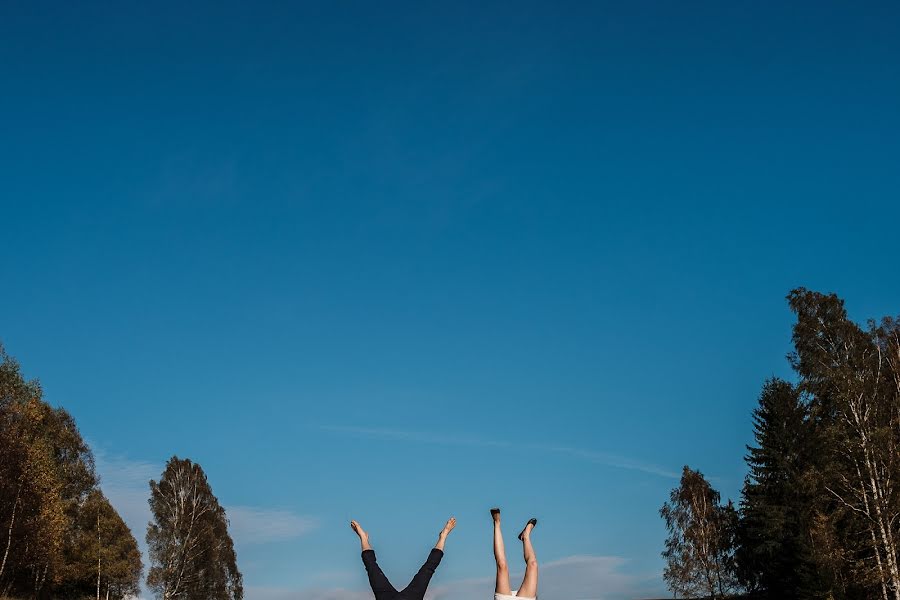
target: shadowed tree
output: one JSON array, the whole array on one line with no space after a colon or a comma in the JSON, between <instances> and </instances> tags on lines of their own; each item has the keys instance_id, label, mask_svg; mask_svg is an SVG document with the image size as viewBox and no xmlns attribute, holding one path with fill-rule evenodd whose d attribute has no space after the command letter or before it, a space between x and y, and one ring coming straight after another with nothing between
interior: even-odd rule
<instances>
[{"instance_id":1,"label":"shadowed tree","mask_svg":"<svg viewBox=\"0 0 900 600\"><path fill-rule=\"evenodd\" d=\"M149 501L153 519L148 528L147 536L151 565L147 580L148 585L160 598L194 600L239 600L243 597L242 578L236 563L236 557L225 513L212 491L201 467L187 459L171 458L159 482L150 481L151 497Z\"/></svg>"},{"instance_id":2,"label":"shadowed tree","mask_svg":"<svg viewBox=\"0 0 900 600\"><path fill-rule=\"evenodd\" d=\"M749 446L746 461L750 469L742 492L739 560L741 577L747 588L757 586L771 598L800 598L821 596L823 577L819 575L812 545L811 532L814 515L816 490L810 473L820 449L813 442L807 418L808 411L799 391L791 384L779 379L766 381L753 416L756 446Z\"/></svg>"},{"instance_id":3,"label":"shadowed tree","mask_svg":"<svg viewBox=\"0 0 900 600\"><path fill-rule=\"evenodd\" d=\"M871 322L867 332L848 319L843 302L837 297L801 289L791 291L788 300L797 317L793 332L795 351L791 358L793 366L801 378L800 389L810 396L811 422L817 433L825 441L830 460L821 475L823 488L833 503L832 528L842 549L852 560L848 567L855 582L886 600L900 600L900 568L898 550L900 535L900 391L898 367L898 336L896 322L886 318L879 327Z\"/></svg>"}]
</instances>

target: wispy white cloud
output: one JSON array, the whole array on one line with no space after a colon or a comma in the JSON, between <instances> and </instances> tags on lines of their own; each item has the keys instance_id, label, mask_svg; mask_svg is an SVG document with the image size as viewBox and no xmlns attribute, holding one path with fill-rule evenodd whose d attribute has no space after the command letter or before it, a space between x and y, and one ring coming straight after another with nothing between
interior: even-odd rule
<instances>
[{"instance_id":1,"label":"wispy white cloud","mask_svg":"<svg viewBox=\"0 0 900 600\"><path fill-rule=\"evenodd\" d=\"M249 600L372 600L372 592L368 590L351 590L343 588L325 589L299 589L249 586L244 589L244 599Z\"/></svg>"},{"instance_id":2,"label":"wispy white cloud","mask_svg":"<svg viewBox=\"0 0 900 600\"><path fill-rule=\"evenodd\" d=\"M625 600L663 593L657 576L649 578L630 574L623 571L628 561L620 557L610 556L571 556L541 565L540 570L539 596L545 595L562 600ZM437 586L428 593L427 600L482 600L494 592L494 577L465 580ZM523 573L511 573L511 582L514 587Z\"/></svg>"},{"instance_id":3,"label":"wispy white cloud","mask_svg":"<svg viewBox=\"0 0 900 600\"><path fill-rule=\"evenodd\" d=\"M351 435L362 436L379 439L428 444L475 447L513 448L562 455L612 467L636 471L671 479L679 479L680 473L664 467L611 453L594 451L581 448L548 444L517 443L501 440L490 440L476 437L426 432L347 426L326 426L320 426L322 430Z\"/></svg>"},{"instance_id":4,"label":"wispy white cloud","mask_svg":"<svg viewBox=\"0 0 900 600\"><path fill-rule=\"evenodd\" d=\"M110 455L99 450L95 455L97 471L100 477L100 486L104 493L128 525L143 550L144 538L150 517L150 511L148 503L149 493L149 480L154 478L158 479L162 471L160 466L150 462L126 459L122 457Z\"/></svg>"},{"instance_id":5,"label":"wispy white cloud","mask_svg":"<svg viewBox=\"0 0 900 600\"><path fill-rule=\"evenodd\" d=\"M244 506L230 506L225 509L230 523L230 532L236 543L251 544L258 544L292 539L300 536L316 528L317 524L315 519L298 515L288 510L272 509Z\"/></svg>"},{"instance_id":6,"label":"wispy white cloud","mask_svg":"<svg viewBox=\"0 0 900 600\"><path fill-rule=\"evenodd\" d=\"M627 561L621 557L599 556L572 556L544 564L540 568L540 585L539 596L547 596L562 600L628 600L649 596L664 597L666 593L658 575L646 577L624 572ZM249 600L371 600L371 591L340 588L298 589L250 587L245 590L245 597ZM483 600L492 596L494 588L494 580L492 576L445 582L439 582L439 577L429 590L425 600ZM518 581L522 577L522 573L512 573L512 582Z\"/></svg>"}]
</instances>

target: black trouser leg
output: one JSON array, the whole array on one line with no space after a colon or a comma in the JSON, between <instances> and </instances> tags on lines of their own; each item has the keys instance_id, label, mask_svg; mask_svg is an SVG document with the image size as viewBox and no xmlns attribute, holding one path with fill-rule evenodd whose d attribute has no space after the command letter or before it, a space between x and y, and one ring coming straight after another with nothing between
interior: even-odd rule
<instances>
[{"instance_id":1,"label":"black trouser leg","mask_svg":"<svg viewBox=\"0 0 900 600\"><path fill-rule=\"evenodd\" d=\"M431 550L429 557L409 584L400 595L406 600L423 600L426 590L433 575L443 556L443 551L436 549Z\"/></svg>"},{"instance_id":2,"label":"black trouser leg","mask_svg":"<svg viewBox=\"0 0 900 600\"><path fill-rule=\"evenodd\" d=\"M394 600L399 592L394 588L377 563L374 550L369 549L362 552L362 559L367 572L370 584L375 596L375 600Z\"/></svg>"}]
</instances>

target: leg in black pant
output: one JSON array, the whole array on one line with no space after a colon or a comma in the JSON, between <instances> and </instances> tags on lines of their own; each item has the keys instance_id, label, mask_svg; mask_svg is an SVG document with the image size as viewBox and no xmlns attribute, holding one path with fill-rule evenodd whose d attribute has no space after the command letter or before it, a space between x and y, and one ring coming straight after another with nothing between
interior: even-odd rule
<instances>
[{"instance_id":1,"label":"leg in black pant","mask_svg":"<svg viewBox=\"0 0 900 600\"><path fill-rule=\"evenodd\" d=\"M374 550L369 549L362 551L362 559L367 572L370 584L375 596L375 600L395 600L398 595L398 591L394 588L377 563Z\"/></svg>"},{"instance_id":2,"label":"leg in black pant","mask_svg":"<svg viewBox=\"0 0 900 600\"><path fill-rule=\"evenodd\" d=\"M437 543L430 553L428 558L410 583L402 592L398 592L391 584L377 563L375 553L370 544L368 535L356 520L351 521L351 527L359 536L362 552L362 559L367 572L370 584L375 596L375 600L424 600L424 596L430 581L443 556L443 549L448 535L456 527L456 519L451 517L439 534Z\"/></svg>"},{"instance_id":3,"label":"leg in black pant","mask_svg":"<svg viewBox=\"0 0 900 600\"><path fill-rule=\"evenodd\" d=\"M429 556L418 572L413 578L409 585L401 592L401 597L405 600L423 600L426 590L433 575L443 556L443 551L436 548L431 550Z\"/></svg>"}]
</instances>

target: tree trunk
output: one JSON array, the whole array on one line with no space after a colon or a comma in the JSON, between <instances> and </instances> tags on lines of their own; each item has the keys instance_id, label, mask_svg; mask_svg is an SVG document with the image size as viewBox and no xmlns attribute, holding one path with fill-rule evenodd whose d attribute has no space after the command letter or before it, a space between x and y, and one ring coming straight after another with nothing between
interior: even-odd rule
<instances>
[{"instance_id":1,"label":"tree trunk","mask_svg":"<svg viewBox=\"0 0 900 600\"><path fill-rule=\"evenodd\" d=\"M870 526L870 533L875 554L878 571L881 576L884 572L881 557L881 553L878 547L878 543L876 534L874 528ZM880 578L883 600L889 600L886 579L882 576Z\"/></svg>"},{"instance_id":2,"label":"tree trunk","mask_svg":"<svg viewBox=\"0 0 900 600\"><path fill-rule=\"evenodd\" d=\"M878 470L875 464L876 460L869 440L867 419L860 419L860 410L856 407L850 406L858 428L866 473L868 481L862 483L871 491L874 514L870 516L875 522L883 549L886 565L882 567L880 559L879 565L883 570L886 566L887 572L882 571L882 581L890 580L895 600L900 600L900 572L898 572L896 547L895 549L889 525L886 521L882 504L884 496L882 488L879 481Z\"/></svg>"},{"instance_id":3,"label":"tree trunk","mask_svg":"<svg viewBox=\"0 0 900 600\"><path fill-rule=\"evenodd\" d=\"M15 501L13 507L10 523L8 529L8 538L2 561L0 564L0 577L1 579L4 572L12 539L12 533L14 525L17 507L20 497L22 486L22 481L20 480Z\"/></svg>"},{"instance_id":4,"label":"tree trunk","mask_svg":"<svg viewBox=\"0 0 900 600\"><path fill-rule=\"evenodd\" d=\"M100 600L101 572L101 545L100 522L100 516L98 508L97 520L98 554L98 563L97 586L97 600Z\"/></svg>"}]
</instances>

